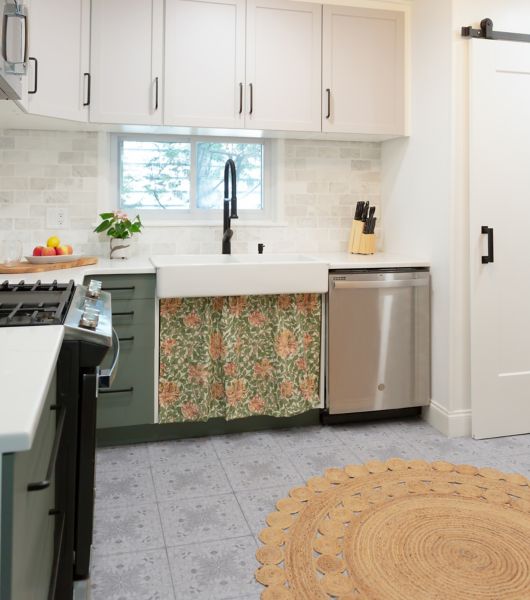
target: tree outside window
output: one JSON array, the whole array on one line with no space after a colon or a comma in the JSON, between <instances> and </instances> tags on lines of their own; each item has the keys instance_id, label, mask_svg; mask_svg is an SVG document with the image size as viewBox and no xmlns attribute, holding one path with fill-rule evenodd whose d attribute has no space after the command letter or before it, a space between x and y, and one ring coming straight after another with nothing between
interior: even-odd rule
<instances>
[{"instance_id":1,"label":"tree outside window","mask_svg":"<svg viewBox=\"0 0 530 600\"><path fill-rule=\"evenodd\" d=\"M260 142L253 143L226 141L214 138L206 140L176 141L119 138L119 188L120 207L124 209L175 211L204 211L222 209L224 164L231 157L237 165L238 207L242 210L263 210L263 182L264 144Z\"/></svg>"}]
</instances>

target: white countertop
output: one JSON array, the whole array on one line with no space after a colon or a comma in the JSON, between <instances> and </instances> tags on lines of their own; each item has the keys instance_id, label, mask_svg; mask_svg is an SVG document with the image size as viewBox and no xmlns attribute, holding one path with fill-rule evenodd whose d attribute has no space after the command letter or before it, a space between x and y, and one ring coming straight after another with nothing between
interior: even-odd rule
<instances>
[{"instance_id":1,"label":"white countertop","mask_svg":"<svg viewBox=\"0 0 530 600\"><path fill-rule=\"evenodd\" d=\"M125 260L100 258L96 264L70 269L62 269L32 273L28 273L13 275L0 274L0 282L7 279L11 282L17 282L23 280L30 283L39 280L46 282L56 280L62 282L74 280L75 284L82 284L85 276L95 275L132 274L154 273L157 271L148 257L135 257Z\"/></svg>"},{"instance_id":2,"label":"white countertop","mask_svg":"<svg viewBox=\"0 0 530 600\"><path fill-rule=\"evenodd\" d=\"M27 450L31 447L52 378L64 335L63 326L56 326L0 328L0 380L1 384L0 407L0 454Z\"/></svg>"},{"instance_id":3,"label":"white countertop","mask_svg":"<svg viewBox=\"0 0 530 600\"><path fill-rule=\"evenodd\" d=\"M62 326L0 328L0 382L1 386L0 407L0 453L26 450L30 448L49 387L64 334ZM84 278L91 275L156 273L156 269L149 258L136 257L126 260L100 259L97 264L84 267L12 276L0 275L0 280L33 282L39 279L46 282L56 279L63 282L73 279L76 284L82 283ZM325 253L319 254L305 253L306 256L328 264L330 269L422 267L430 266L426 260L383 253L367 256L338 253Z\"/></svg>"},{"instance_id":4,"label":"white countertop","mask_svg":"<svg viewBox=\"0 0 530 600\"><path fill-rule=\"evenodd\" d=\"M97 264L69 269L14 275L0 275L0 282L7 279L11 282L17 282L21 280L28 282L57 280L63 282L73 279L76 285L82 283L84 278L91 275L134 274L156 273L156 269L149 257L135 257L125 260L113 260L100 258ZM304 255L320 262L327 262L330 269L348 269L418 267L430 267L428 260L380 252L373 255L362 255L343 253L300 253L292 256Z\"/></svg>"}]
</instances>

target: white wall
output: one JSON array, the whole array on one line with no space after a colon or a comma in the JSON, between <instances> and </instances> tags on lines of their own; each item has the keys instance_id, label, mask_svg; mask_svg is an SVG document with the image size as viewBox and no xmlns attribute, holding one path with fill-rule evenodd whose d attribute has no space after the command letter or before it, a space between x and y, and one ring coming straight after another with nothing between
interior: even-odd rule
<instances>
[{"instance_id":1,"label":"white wall","mask_svg":"<svg viewBox=\"0 0 530 600\"><path fill-rule=\"evenodd\" d=\"M469 24L477 28L484 17L492 18L496 30L530 32L530 2L526 0L455 0L444 2L437 0L416 0L412 5L411 17L412 71L411 108L411 136L409 140L398 140L382 143L382 208L385 215L385 250L392 252L425 254L431 258L433 283L433 307L432 407L426 411L426 418L448 435L468 435L471 427L469 353L469 286L468 155L468 78L467 59L468 41L461 37L461 27Z\"/></svg>"},{"instance_id":2,"label":"white wall","mask_svg":"<svg viewBox=\"0 0 530 600\"><path fill-rule=\"evenodd\" d=\"M430 259L432 266L432 399L435 406L449 407L449 342L447 334L450 318L450 279L449 258L451 250L450 233L450 218L452 187L451 175L452 85L451 56L451 3L435 0L422 0L413 4L411 16L411 113L410 138L384 142L382 152L382 202L385 219L385 250L390 252L426 256ZM437 427L445 428L438 422Z\"/></svg>"},{"instance_id":3,"label":"white wall","mask_svg":"<svg viewBox=\"0 0 530 600\"><path fill-rule=\"evenodd\" d=\"M454 177L452 226L454 251L451 264L452 278L452 298L451 365L451 404L452 410L470 409L470 375L469 308L469 234L468 153L468 40L461 37L460 31L462 26L471 25L478 29L481 20L487 17L493 19L494 30L530 33L530 1L522 0L453 0L452 30L453 42L453 103L454 125L453 148L453 168Z\"/></svg>"}]
</instances>

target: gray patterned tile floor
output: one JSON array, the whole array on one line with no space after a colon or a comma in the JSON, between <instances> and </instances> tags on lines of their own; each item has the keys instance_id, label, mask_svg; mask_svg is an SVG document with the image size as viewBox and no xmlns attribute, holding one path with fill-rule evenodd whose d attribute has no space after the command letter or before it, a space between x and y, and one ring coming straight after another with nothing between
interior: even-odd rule
<instances>
[{"instance_id":1,"label":"gray patterned tile floor","mask_svg":"<svg viewBox=\"0 0 530 600\"><path fill-rule=\"evenodd\" d=\"M329 467L392 457L439 459L491 466L507 471L518 471L530 477L530 435L478 441L468 438L448 439L419 419L410 419L335 426L300 428L101 449L97 452L96 483L97 489L91 587L91 600L259 600L261 589L254 581L256 537L265 524L265 516L274 509L275 501L287 495L288 490Z\"/></svg>"}]
</instances>

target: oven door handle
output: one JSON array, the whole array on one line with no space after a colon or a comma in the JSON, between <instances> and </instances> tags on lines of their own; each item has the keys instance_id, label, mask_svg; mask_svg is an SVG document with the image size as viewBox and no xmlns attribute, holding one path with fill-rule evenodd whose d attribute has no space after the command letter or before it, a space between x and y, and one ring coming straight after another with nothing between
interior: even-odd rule
<instances>
[{"instance_id":1,"label":"oven door handle","mask_svg":"<svg viewBox=\"0 0 530 600\"><path fill-rule=\"evenodd\" d=\"M113 327L112 334L114 353L112 363L110 368L101 370L99 374L99 383L98 387L101 389L106 389L110 388L115 378L119 361L120 351L120 341L117 332Z\"/></svg>"}]
</instances>

